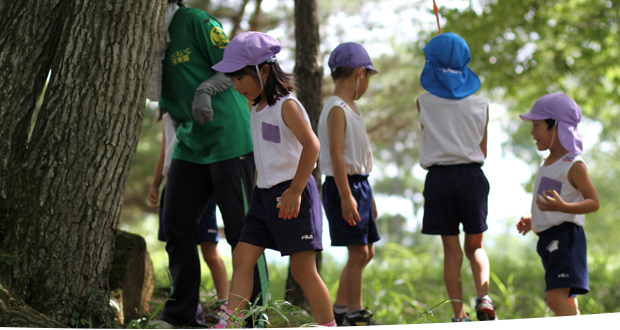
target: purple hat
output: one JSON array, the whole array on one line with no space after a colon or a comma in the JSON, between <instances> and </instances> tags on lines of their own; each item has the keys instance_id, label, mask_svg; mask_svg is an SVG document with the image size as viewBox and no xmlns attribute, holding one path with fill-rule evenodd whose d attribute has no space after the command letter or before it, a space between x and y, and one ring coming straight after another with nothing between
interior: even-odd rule
<instances>
[{"instance_id":1,"label":"purple hat","mask_svg":"<svg viewBox=\"0 0 620 330\"><path fill-rule=\"evenodd\" d=\"M226 73L235 72L249 65L258 65L272 58L275 58L276 54L280 52L281 48L280 44L277 39L266 34L259 32L250 31L242 33L233 38L224 50L223 60L211 67L216 71Z\"/></svg>"},{"instance_id":2,"label":"purple hat","mask_svg":"<svg viewBox=\"0 0 620 330\"><path fill-rule=\"evenodd\" d=\"M557 121L559 139L563 147L568 151L575 154L582 154L583 150L582 139L577 129L578 124L582 118L581 112L576 102L570 97L562 93L550 93L538 99L529 113L520 115L521 119L527 121L553 119Z\"/></svg>"},{"instance_id":3,"label":"purple hat","mask_svg":"<svg viewBox=\"0 0 620 330\"><path fill-rule=\"evenodd\" d=\"M328 64L332 72L337 68L341 67L360 68L364 67L372 71L372 73L378 73L378 71L373 67L372 62L367 52L363 46L357 43L351 42L342 43L335 48L332 52L329 59Z\"/></svg>"}]
</instances>

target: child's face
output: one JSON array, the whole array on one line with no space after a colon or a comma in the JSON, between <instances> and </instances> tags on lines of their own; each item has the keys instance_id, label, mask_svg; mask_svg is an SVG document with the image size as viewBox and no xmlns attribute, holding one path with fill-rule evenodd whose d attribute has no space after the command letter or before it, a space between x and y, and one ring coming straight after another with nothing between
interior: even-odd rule
<instances>
[{"instance_id":1,"label":"child's face","mask_svg":"<svg viewBox=\"0 0 620 330\"><path fill-rule=\"evenodd\" d=\"M550 149L550 145L553 139L553 135L557 133L557 129L548 129L548 126L545 120L533 120L532 123L533 128L532 129L531 134L536 142L537 148L540 151ZM556 140L558 140L556 136Z\"/></svg>"},{"instance_id":2,"label":"child's face","mask_svg":"<svg viewBox=\"0 0 620 330\"><path fill-rule=\"evenodd\" d=\"M360 79L358 94L358 99L365 94L369 86L369 82L371 75L372 74L367 73L367 69L366 68L363 68L359 69L358 74L361 74Z\"/></svg>"},{"instance_id":3,"label":"child's face","mask_svg":"<svg viewBox=\"0 0 620 330\"><path fill-rule=\"evenodd\" d=\"M236 90L250 101L254 100L260 96L262 91L261 90L260 82L258 82L254 76L250 75L245 75L232 78L234 85L235 90Z\"/></svg>"}]
</instances>

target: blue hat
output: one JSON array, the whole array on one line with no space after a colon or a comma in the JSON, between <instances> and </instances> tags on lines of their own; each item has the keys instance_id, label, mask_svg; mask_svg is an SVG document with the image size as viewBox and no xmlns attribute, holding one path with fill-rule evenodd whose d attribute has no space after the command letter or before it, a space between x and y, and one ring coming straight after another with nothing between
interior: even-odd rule
<instances>
[{"instance_id":1,"label":"blue hat","mask_svg":"<svg viewBox=\"0 0 620 330\"><path fill-rule=\"evenodd\" d=\"M351 42L346 43L342 43L335 48L332 52L329 59L328 64L332 72L337 68L341 67L360 68L364 67L373 71L373 73L379 72L373 67L372 62L367 52L363 46L357 43Z\"/></svg>"},{"instance_id":2,"label":"blue hat","mask_svg":"<svg viewBox=\"0 0 620 330\"><path fill-rule=\"evenodd\" d=\"M426 55L427 60L420 79L422 85L426 90L432 94L443 98L452 99L462 99L477 92L481 86L480 78L468 67L471 57L469 48L465 40L461 37L453 33L444 33L433 38L423 49Z\"/></svg>"}]
</instances>

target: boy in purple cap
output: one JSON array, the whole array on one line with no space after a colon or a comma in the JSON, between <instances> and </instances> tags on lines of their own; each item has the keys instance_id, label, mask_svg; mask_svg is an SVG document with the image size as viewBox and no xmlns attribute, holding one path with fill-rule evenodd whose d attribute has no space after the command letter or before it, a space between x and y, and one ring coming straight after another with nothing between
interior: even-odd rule
<instances>
[{"instance_id":1,"label":"boy in purple cap","mask_svg":"<svg viewBox=\"0 0 620 330\"><path fill-rule=\"evenodd\" d=\"M312 129L307 113L292 92L296 88L290 75L282 71L275 57L280 50L280 44L275 38L259 32L246 32L235 37L226 48L223 60L212 68L217 71L223 72L233 80L235 89L253 103L250 123L255 153L255 162L258 175L256 186L253 191L248 212L245 218L239 244L233 253L233 271L228 314L243 311L252 290L253 267L266 248L277 250L284 256L290 255L291 272L306 294L314 315L320 326L335 326L329 291L317 271L314 251L322 251L322 220L320 196L312 173L319 154L320 144ZM218 326L223 327L240 326L225 316Z\"/></svg>"},{"instance_id":2,"label":"boy in purple cap","mask_svg":"<svg viewBox=\"0 0 620 330\"><path fill-rule=\"evenodd\" d=\"M468 45L463 38L453 33L444 33L433 38L423 49L427 60L421 76L421 84L429 92L419 96L417 103L422 129L420 152L420 165L428 171L425 182L424 193L425 200L422 233L430 235L441 235L444 251L444 279L454 311L453 322L472 321L465 310L462 286L461 269L463 258L459 237L459 227L462 222L465 233L464 252L470 262L477 294L475 309L479 320L496 320L495 306L488 294L489 288L490 265L483 243L483 232L488 229L487 223L489 183L481 168L487 155L488 101L474 94L481 87L480 78L468 67L471 57Z\"/></svg>"},{"instance_id":3,"label":"boy in purple cap","mask_svg":"<svg viewBox=\"0 0 620 330\"><path fill-rule=\"evenodd\" d=\"M319 159L322 172L326 177L322 187L322 199L329 224L332 246L346 246L349 257L341 275L333 312L338 326L343 325L345 317L349 325L377 325L372 316L372 312L363 308L362 301L362 286L363 270L375 254L374 243L380 239L375 222L377 215L372 190L368 181L368 175L373 166L373 157L362 111L355 103L367 90L370 76L377 72L373 67L371 60L363 46L352 42L339 44L332 53L328 62L335 85L334 91L325 104L319 120L318 136L322 146Z\"/></svg>"},{"instance_id":4,"label":"boy in purple cap","mask_svg":"<svg viewBox=\"0 0 620 330\"><path fill-rule=\"evenodd\" d=\"M537 251L542 260L545 271L546 293L547 304L556 316L579 315L575 295L589 293L589 276L587 266L587 250L586 239L583 227L585 223L585 214L595 212L599 207L599 200L597 192L590 178L585 162L580 155L583 151L582 140L577 128L581 118L580 109L573 99L563 93L553 93L541 97L534 105L530 112L520 116L523 120L531 122L533 126L531 133L539 151L549 150L550 154L542 160L535 182L535 188L531 208L532 215L521 218L517 224L518 231L524 235L532 229L539 237Z\"/></svg>"}]
</instances>

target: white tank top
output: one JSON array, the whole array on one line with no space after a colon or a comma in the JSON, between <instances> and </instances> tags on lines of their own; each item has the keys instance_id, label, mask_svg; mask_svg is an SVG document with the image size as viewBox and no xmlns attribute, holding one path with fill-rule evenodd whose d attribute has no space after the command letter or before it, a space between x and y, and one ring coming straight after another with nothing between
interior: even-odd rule
<instances>
[{"instance_id":1,"label":"white tank top","mask_svg":"<svg viewBox=\"0 0 620 330\"><path fill-rule=\"evenodd\" d=\"M293 94L278 98L273 106L267 106L259 112L256 112L256 106L252 107L251 120L251 129L254 146L254 155L255 163L258 174L257 186L262 189L269 188L279 183L293 179L296 173L300 157L303 147L291 130L285 123L282 116L282 106L284 102L290 99L296 101L302 110L304 118L310 126L310 121L306 110Z\"/></svg>"},{"instance_id":2,"label":"white tank top","mask_svg":"<svg viewBox=\"0 0 620 330\"><path fill-rule=\"evenodd\" d=\"M476 95L471 95L460 100L442 98L429 93L419 96L420 112L420 122L424 127L422 135L420 150L420 165L426 169L433 165L444 165L466 163L484 163L485 157L480 147L484 134L487 117L488 101Z\"/></svg>"},{"instance_id":3,"label":"white tank top","mask_svg":"<svg viewBox=\"0 0 620 330\"><path fill-rule=\"evenodd\" d=\"M558 225L564 222L571 222L583 227L585 224L585 214L571 214L554 211L541 211L536 203L537 195L542 195L543 190L556 190L565 202L570 203L578 202L584 199L580 191L572 186L568 180L568 174L573 165L577 162L581 162L585 163L581 156L569 153L562 158L547 166L543 165L547 157L544 157L535 180L535 188L532 201L532 229L536 234L554 226Z\"/></svg>"},{"instance_id":4,"label":"white tank top","mask_svg":"<svg viewBox=\"0 0 620 330\"><path fill-rule=\"evenodd\" d=\"M171 161L171 157L174 150L175 145L177 141L176 132L169 114L165 113L162 117L164 128L164 132L166 141L165 150L164 164L162 174L166 177Z\"/></svg>"},{"instance_id":5,"label":"white tank top","mask_svg":"<svg viewBox=\"0 0 620 330\"><path fill-rule=\"evenodd\" d=\"M373 164L373 155L367 133L363 114L357 105L356 106L358 113L352 110L349 105L340 98L336 96L330 96L326 102L320 116L318 130L318 135L321 146L320 156L319 161L322 173L328 176L333 176L333 170L330 152L329 135L327 123L328 116L334 107L339 107L344 111L346 122L344 141L343 155L346 166L346 171L348 175L359 174L368 174L372 170Z\"/></svg>"}]
</instances>

